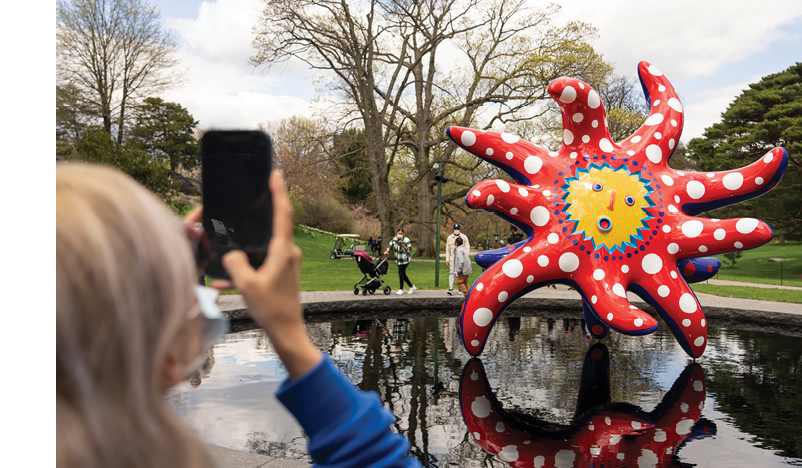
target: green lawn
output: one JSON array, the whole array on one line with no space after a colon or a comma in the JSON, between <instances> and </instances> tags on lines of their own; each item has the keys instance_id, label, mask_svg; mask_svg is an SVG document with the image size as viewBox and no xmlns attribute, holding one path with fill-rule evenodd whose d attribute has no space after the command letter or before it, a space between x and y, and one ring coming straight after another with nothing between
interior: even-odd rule
<instances>
[{"instance_id":1,"label":"green lawn","mask_svg":"<svg viewBox=\"0 0 802 468\"><path fill-rule=\"evenodd\" d=\"M782 285L795 286L802 286L802 247L802 243L795 243L787 242L783 244L771 243L753 250L744 251L743 256L737 262L734 268L729 267L723 255L716 256L722 260L722 266L718 274L717 279L768 284L780 284L780 263L767 263L768 258L786 258L782 265L783 275ZM794 278L790 275L797 275L801 276Z\"/></svg>"},{"instance_id":2,"label":"green lawn","mask_svg":"<svg viewBox=\"0 0 802 468\"><path fill-rule=\"evenodd\" d=\"M741 298L780 302L797 303L802 303L802 290L771 289L763 288L735 286L711 285L703 283L691 285L692 289L697 292L732 298Z\"/></svg>"}]
</instances>

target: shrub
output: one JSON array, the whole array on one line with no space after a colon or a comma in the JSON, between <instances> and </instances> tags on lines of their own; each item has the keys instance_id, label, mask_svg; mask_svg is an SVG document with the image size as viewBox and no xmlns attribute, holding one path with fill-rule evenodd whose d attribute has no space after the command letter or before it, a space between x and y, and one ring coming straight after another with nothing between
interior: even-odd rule
<instances>
[{"instance_id":1,"label":"shrub","mask_svg":"<svg viewBox=\"0 0 802 468\"><path fill-rule=\"evenodd\" d=\"M723 255L728 263L729 263L729 268L733 268L735 265L738 259L739 259L743 256L743 252L739 251L735 251L737 252L733 252L727 253Z\"/></svg>"},{"instance_id":2,"label":"shrub","mask_svg":"<svg viewBox=\"0 0 802 468\"><path fill-rule=\"evenodd\" d=\"M338 233L351 233L354 228L354 219L350 209L346 206L335 199L330 197L304 197L301 201L302 210L299 214L298 219L303 224L323 230Z\"/></svg>"}]
</instances>

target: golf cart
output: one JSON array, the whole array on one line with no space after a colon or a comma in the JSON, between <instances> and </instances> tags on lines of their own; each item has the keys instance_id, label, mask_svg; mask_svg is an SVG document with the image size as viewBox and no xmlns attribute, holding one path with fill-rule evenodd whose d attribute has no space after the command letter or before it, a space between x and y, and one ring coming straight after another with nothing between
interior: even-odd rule
<instances>
[{"instance_id":1,"label":"golf cart","mask_svg":"<svg viewBox=\"0 0 802 468\"><path fill-rule=\"evenodd\" d=\"M354 252L358 250L365 250L365 246L356 246L352 244L360 237L356 234L340 234L336 236L334 248L331 252L330 257L332 260L342 258L351 258Z\"/></svg>"}]
</instances>

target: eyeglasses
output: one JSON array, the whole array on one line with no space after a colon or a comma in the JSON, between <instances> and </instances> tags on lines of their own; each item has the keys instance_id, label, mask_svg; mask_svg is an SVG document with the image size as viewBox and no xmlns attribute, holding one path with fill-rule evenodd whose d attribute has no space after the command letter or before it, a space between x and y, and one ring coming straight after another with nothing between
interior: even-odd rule
<instances>
[{"instance_id":1,"label":"eyeglasses","mask_svg":"<svg viewBox=\"0 0 802 468\"><path fill-rule=\"evenodd\" d=\"M218 290L202 286L195 286L194 290L197 300L197 304L189 311L188 320L192 320L200 315L202 318L202 347L199 356L190 364L184 368L184 375L188 377L204 364L206 357L206 352L216 344L228 330L229 326L229 318L223 314L215 302L219 294Z\"/></svg>"}]
</instances>

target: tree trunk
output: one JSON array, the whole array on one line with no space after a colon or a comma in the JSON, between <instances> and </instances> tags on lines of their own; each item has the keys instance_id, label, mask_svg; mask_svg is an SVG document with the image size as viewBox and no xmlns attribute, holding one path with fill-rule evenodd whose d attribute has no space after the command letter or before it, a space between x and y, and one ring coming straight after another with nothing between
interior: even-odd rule
<instances>
[{"instance_id":1,"label":"tree trunk","mask_svg":"<svg viewBox=\"0 0 802 468\"><path fill-rule=\"evenodd\" d=\"M435 257L434 242L436 225L434 218L436 207L436 201L432 188L433 172L428 161L423 161L418 166L418 173L422 175L418 183L418 248L416 256L425 257Z\"/></svg>"}]
</instances>

